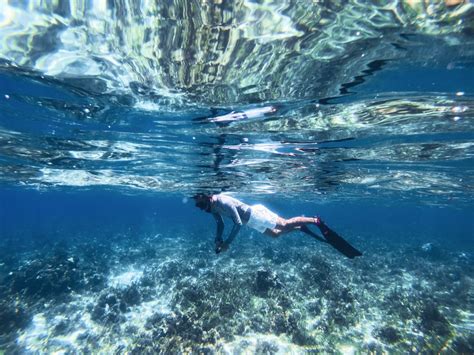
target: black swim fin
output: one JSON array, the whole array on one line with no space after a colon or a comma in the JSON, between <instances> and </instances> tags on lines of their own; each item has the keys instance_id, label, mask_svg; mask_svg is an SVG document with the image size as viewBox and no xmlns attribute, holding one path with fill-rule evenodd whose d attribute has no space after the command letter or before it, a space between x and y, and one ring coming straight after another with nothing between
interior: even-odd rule
<instances>
[{"instance_id":1,"label":"black swim fin","mask_svg":"<svg viewBox=\"0 0 474 355\"><path fill-rule=\"evenodd\" d=\"M329 244L347 257L352 259L352 258L363 255L360 251L356 249L334 231L329 228L320 218L319 221L318 226L327 242Z\"/></svg>"}]
</instances>

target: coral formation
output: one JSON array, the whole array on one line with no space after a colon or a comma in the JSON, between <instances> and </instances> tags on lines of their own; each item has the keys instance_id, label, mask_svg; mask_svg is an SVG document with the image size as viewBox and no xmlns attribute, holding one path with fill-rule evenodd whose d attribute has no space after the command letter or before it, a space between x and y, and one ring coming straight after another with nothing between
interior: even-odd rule
<instances>
[{"instance_id":1,"label":"coral formation","mask_svg":"<svg viewBox=\"0 0 474 355\"><path fill-rule=\"evenodd\" d=\"M2 347L14 351L28 349L40 352L66 351L81 352L114 351L135 354L185 352L206 353L244 351L268 355L280 351L301 352L310 350L316 352L343 351L382 352L439 351L444 348L454 352L472 352L473 339L470 332L469 301L472 294L472 261L470 256L448 251L438 252L433 258L422 245L409 245L386 248L386 243L365 242L366 257L354 262L345 259L308 239L289 238L271 242L271 248L265 238L251 238L245 243L239 243L226 254L214 257L211 244L197 242L198 238L187 238L184 232L173 238L125 237L97 241L97 249L79 239L67 247L24 253L21 262L2 261L11 271L2 273L0 316Z\"/></svg>"}]
</instances>

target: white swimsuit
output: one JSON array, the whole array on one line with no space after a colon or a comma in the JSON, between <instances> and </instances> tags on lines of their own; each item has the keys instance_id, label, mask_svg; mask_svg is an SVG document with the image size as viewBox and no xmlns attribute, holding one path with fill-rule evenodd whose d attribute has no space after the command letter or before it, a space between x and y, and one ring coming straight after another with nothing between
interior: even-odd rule
<instances>
[{"instance_id":1,"label":"white swimsuit","mask_svg":"<svg viewBox=\"0 0 474 355\"><path fill-rule=\"evenodd\" d=\"M247 226L248 226L262 233L264 233L266 229L271 229L275 228L278 219L278 215L271 211L261 204L250 206L251 210L250 217Z\"/></svg>"}]
</instances>

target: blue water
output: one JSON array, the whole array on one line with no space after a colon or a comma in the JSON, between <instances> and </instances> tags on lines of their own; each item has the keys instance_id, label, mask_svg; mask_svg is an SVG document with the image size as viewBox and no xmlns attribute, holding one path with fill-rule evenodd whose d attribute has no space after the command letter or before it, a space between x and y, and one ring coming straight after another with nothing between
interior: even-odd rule
<instances>
[{"instance_id":1,"label":"blue water","mask_svg":"<svg viewBox=\"0 0 474 355\"><path fill-rule=\"evenodd\" d=\"M320 3L269 2L199 3L178 0L164 3L109 2L45 4L9 3L0 16L0 353L305 353L309 352L474 353L474 159L474 4L464 0L424 5L402 0L385 5L374 2ZM296 232L274 240L244 226L228 251L217 256L214 251L215 219L195 207L191 196L197 193L226 193L251 205L261 203L284 218L317 215L364 254L351 261L329 246ZM226 235L233 223L226 219Z\"/></svg>"},{"instance_id":2,"label":"blue water","mask_svg":"<svg viewBox=\"0 0 474 355\"><path fill-rule=\"evenodd\" d=\"M33 239L39 235L47 236L53 232L55 238L66 240L71 233L76 236L95 234L99 231L113 234L122 233L153 233L172 226L206 229L208 231L201 238L212 246L214 227L214 220L194 207L192 201L183 201L187 196L180 194L125 195L117 192L98 189L83 192L65 191L40 192L9 189L2 191L2 206L0 214L2 220L1 231L4 237ZM310 202L291 201L283 197L248 197L245 202L263 202L281 216L308 215L320 214L347 233L357 235L363 238L380 240L386 238L399 243L426 243L432 242L445 243L448 249L472 252L472 235L474 224L474 212L471 208L459 209L419 206L413 203L405 203L401 205L391 205L389 200L383 205L361 201L357 203L322 203L317 200Z\"/></svg>"}]
</instances>

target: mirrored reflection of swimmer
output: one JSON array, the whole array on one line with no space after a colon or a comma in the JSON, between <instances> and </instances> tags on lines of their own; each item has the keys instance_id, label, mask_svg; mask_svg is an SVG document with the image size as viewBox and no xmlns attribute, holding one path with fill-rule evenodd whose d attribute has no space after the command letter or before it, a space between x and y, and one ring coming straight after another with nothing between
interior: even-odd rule
<instances>
[{"instance_id":1,"label":"mirrored reflection of swimmer","mask_svg":"<svg viewBox=\"0 0 474 355\"><path fill-rule=\"evenodd\" d=\"M247 119L256 120L266 117L281 110L275 106L266 106L237 111L233 111L231 112L219 110L215 108L210 109L212 116L193 118L194 123L203 124L213 123L218 127L227 127L236 121L247 120ZM204 147L205 151L212 147L212 159L213 157L212 168L215 173L215 177L220 185L226 185L227 172L221 170L221 165L223 162L227 164L231 163L234 159L236 155L236 150L223 149L228 139L228 135L224 133L215 137L217 143L197 143ZM235 176L232 176L233 184L237 183Z\"/></svg>"},{"instance_id":2,"label":"mirrored reflection of swimmer","mask_svg":"<svg viewBox=\"0 0 474 355\"><path fill-rule=\"evenodd\" d=\"M216 195L198 194L194 196L196 206L204 211L212 214L217 223L217 231L215 241L215 249L216 253L226 251L239 232L242 225L246 225L266 235L273 237L278 237L284 234L295 231L300 231L330 245L349 258L363 255L335 232L328 227L319 217L306 217L302 216L285 219L277 215L262 205L261 204L250 206L236 199L226 195L220 194ZM231 218L234 224L228 238L224 241L223 237L224 225L223 217L227 217ZM317 226L322 233L324 238L315 233L309 229L310 224Z\"/></svg>"},{"instance_id":3,"label":"mirrored reflection of swimmer","mask_svg":"<svg viewBox=\"0 0 474 355\"><path fill-rule=\"evenodd\" d=\"M267 106L261 107L237 111L233 111L229 113L218 115L215 110L216 115L211 117L205 117L195 118L194 121L205 122L210 122L225 125L237 121L252 119L256 119L263 118L269 115L273 114L277 112L277 108L274 106Z\"/></svg>"},{"instance_id":4,"label":"mirrored reflection of swimmer","mask_svg":"<svg viewBox=\"0 0 474 355\"><path fill-rule=\"evenodd\" d=\"M240 111L233 111L227 114L219 116L209 118L208 121L210 122L221 123L237 121L251 119L261 118L268 114L276 113L277 109L273 106L268 106L266 107L257 108Z\"/></svg>"}]
</instances>

